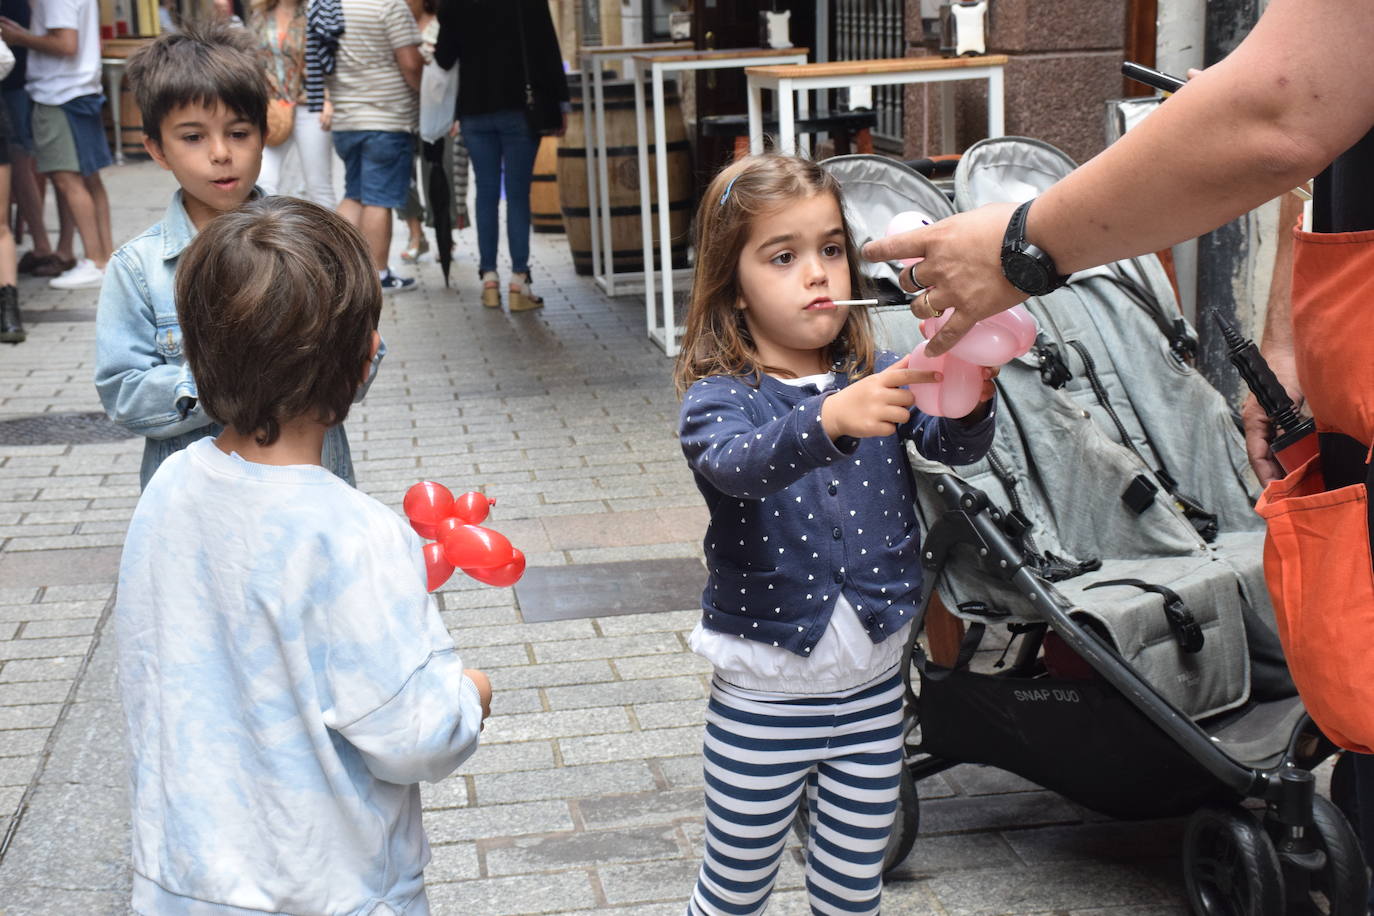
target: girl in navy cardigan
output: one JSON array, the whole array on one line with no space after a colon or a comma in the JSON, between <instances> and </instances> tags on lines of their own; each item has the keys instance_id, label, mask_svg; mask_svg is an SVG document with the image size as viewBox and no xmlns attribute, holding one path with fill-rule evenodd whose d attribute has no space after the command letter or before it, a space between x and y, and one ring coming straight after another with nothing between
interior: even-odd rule
<instances>
[{"instance_id":1,"label":"girl in navy cardigan","mask_svg":"<svg viewBox=\"0 0 1374 916\"><path fill-rule=\"evenodd\" d=\"M805 876L816 912L878 913L881 894L881 867L896 807L902 754L902 688L899 666L921 587L918 526L903 440L912 439L924 455L952 464L972 463L986 453L993 436L994 369L986 369L982 401L968 417L936 419L916 410L907 385L935 380L891 353L875 351L866 311L833 303L850 298L860 286L857 251L844 222L841 189L830 173L806 159L769 155L740 159L717 175L697 211L695 280L675 381L684 398L679 431L682 447L712 516L703 542L709 574L702 598L703 616L689 644L715 666L704 746L707 814L706 854L688 910L691 914L760 913L766 907L790 823L804 792L812 813Z\"/></svg>"}]
</instances>

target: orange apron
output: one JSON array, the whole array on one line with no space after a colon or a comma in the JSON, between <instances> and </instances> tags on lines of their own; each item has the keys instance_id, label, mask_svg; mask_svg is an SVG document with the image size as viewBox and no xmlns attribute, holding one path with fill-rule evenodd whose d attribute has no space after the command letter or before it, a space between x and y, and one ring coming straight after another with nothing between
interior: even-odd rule
<instances>
[{"instance_id":1,"label":"orange apron","mask_svg":"<svg viewBox=\"0 0 1374 916\"><path fill-rule=\"evenodd\" d=\"M1319 455L1267 487L1255 509L1269 524L1264 554L1266 579L1276 612L1279 634L1295 683L1312 718L1332 741L1356 752L1374 753L1374 565L1371 560L1368 486L1364 483L1326 490ZM1363 444L1374 443L1374 231L1320 234L1294 230L1293 325L1298 378L1320 432L1341 432Z\"/></svg>"}]
</instances>

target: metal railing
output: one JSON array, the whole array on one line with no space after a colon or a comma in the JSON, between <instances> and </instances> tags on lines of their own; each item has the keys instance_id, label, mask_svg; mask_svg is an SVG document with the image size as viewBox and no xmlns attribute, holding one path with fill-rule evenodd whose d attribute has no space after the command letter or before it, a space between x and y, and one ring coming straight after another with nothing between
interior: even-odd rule
<instances>
[{"instance_id":1,"label":"metal railing","mask_svg":"<svg viewBox=\"0 0 1374 916\"><path fill-rule=\"evenodd\" d=\"M830 16L832 26L831 59L837 61L901 57L905 55L905 0L833 0ZM880 143L900 145L903 137L903 85L873 87L873 105L877 118L874 139Z\"/></svg>"}]
</instances>

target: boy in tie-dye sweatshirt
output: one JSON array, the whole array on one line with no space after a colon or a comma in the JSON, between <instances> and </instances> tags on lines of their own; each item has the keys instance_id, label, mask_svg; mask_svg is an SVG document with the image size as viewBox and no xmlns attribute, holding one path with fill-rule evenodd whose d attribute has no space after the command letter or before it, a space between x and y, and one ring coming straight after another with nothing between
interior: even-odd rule
<instances>
[{"instance_id":1,"label":"boy in tie-dye sweatshirt","mask_svg":"<svg viewBox=\"0 0 1374 916\"><path fill-rule=\"evenodd\" d=\"M381 293L362 237L334 213L290 197L258 200L211 220L182 255L175 298L187 356L205 408L225 429L169 457L153 475L134 514L125 543L114 619L130 756L135 911L144 914L428 914L422 871L429 858L417 782L441 780L473 752L490 703L490 685L482 672L464 669L427 587L420 540L392 510L351 487L320 465L326 430L343 421L375 353Z\"/></svg>"}]
</instances>

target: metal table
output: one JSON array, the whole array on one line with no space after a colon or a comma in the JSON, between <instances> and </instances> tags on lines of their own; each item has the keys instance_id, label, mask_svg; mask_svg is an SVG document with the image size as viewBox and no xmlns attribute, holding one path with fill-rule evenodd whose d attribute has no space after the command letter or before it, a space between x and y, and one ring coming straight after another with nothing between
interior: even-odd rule
<instances>
[{"instance_id":1,"label":"metal table","mask_svg":"<svg viewBox=\"0 0 1374 916\"><path fill-rule=\"evenodd\" d=\"M746 69L748 96L751 152L757 154L763 151L762 112L762 91L768 88L777 94L779 125L778 150L784 152L795 152L796 144L794 94L815 90L880 85L934 83L946 84L961 80L984 79L988 85L988 137L998 137L1004 134L1004 100L1003 69L1008 59L1005 55L986 55L977 57L944 58L934 57L894 58L785 66L754 66ZM952 146L952 93L945 92L942 105L945 146ZM804 114L807 96L803 95L801 105Z\"/></svg>"},{"instance_id":2,"label":"metal table","mask_svg":"<svg viewBox=\"0 0 1374 916\"><path fill-rule=\"evenodd\" d=\"M692 72L703 70L746 68L779 63L805 64L809 48L772 49L746 48L726 50L708 50L674 53L638 54L631 58L635 91L636 121L639 162L646 321L648 335L671 357L677 354L679 329L674 315L674 289L669 224L664 75L669 72ZM651 200L655 192L658 199L659 247L663 267L662 320L660 325L655 306L655 273L652 246ZM655 140L655 182L647 181L649 148L643 76L650 76L653 96Z\"/></svg>"},{"instance_id":3,"label":"metal table","mask_svg":"<svg viewBox=\"0 0 1374 916\"><path fill-rule=\"evenodd\" d=\"M586 166L588 197L588 215L593 279L609 295L616 295L617 276L614 266L610 222L605 217L609 210L609 183L606 140L603 66L606 61L621 60L621 72L627 74L634 68L630 58L637 54L666 53L691 49L690 41L637 44L582 46L579 53L582 78L582 106L584 135L587 148ZM641 275L630 273L618 275L624 280Z\"/></svg>"}]
</instances>

